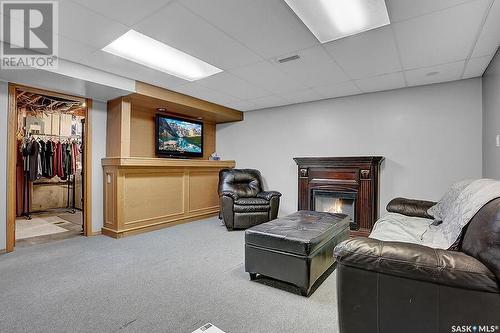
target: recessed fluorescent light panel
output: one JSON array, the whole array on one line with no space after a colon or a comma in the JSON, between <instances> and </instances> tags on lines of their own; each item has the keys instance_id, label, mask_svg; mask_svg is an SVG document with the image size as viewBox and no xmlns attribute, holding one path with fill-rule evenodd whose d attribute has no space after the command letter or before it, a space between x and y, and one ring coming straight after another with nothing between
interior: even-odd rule
<instances>
[{"instance_id":1,"label":"recessed fluorescent light panel","mask_svg":"<svg viewBox=\"0 0 500 333\"><path fill-rule=\"evenodd\" d=\"M104 51L137 63L168 74L176 76L189 81L195 81L212 75L223 71L222 70L190 55L134 30L130 30L121 36L102 49Z\"/></svg>"},{"instance_id":2,"label":"recessed fluorescent light panel","mask_svg":"<svg viewBox=\"0 0 500 333\"><path fill-rule=\"evenodd\" d=\"M284 0L311 31L322 44L331 41L386 25L390 23L386 5L384 0Z\"/></svg>"}]
</instances>

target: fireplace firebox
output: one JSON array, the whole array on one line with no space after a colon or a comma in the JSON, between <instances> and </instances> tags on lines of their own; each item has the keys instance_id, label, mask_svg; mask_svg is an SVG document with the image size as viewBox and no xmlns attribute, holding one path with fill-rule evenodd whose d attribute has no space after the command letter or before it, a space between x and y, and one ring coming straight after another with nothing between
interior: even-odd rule
<instances>
[{"instance_id":1,"label":"fireplace firebox","mask_svg":"<svg viewBox=\"0 0 500 333\"><path fill-rule=\"evenodd\" d=\"M357 229L356 210L356 200L357 194L354 192L347 192L313 189L311 197L311 206L314 211L345 214L349 216L351 229Z\"/></svg>"},{"instance_id":2,"label":"fireplace firebox","mask_svg":"<svg viewBox=\"0 0 500 333\"><path fill-rule=\"evenodd\" d=\"M349 216L350 222L351 235L360 236L368 236L378 216L379 208L379 173L380 165L384 158L380 156L368 156L364 157L316 157L294 158L298 166L298 210L311 210L343 213Z\"/></svg>"}]
</instances>

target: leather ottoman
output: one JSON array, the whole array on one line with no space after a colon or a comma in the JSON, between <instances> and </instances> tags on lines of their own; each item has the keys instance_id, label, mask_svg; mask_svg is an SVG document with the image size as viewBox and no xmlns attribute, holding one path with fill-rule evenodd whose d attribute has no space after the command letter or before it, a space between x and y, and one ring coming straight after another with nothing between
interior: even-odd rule
<instances>
[{"instance_id":1,"label":"leather ottoman","mask_svg":"<svg viewBox=\"0 0 500 333\"><path fill-rule=\"evenodd\" d=\"M349 219L347 215L308 211L299 211L288 216L255 226L245 231L245 270L249 273L252 281L259 274L299 286L302 296L309 296L313 285L334 263L333 249L339 243L349 238Z\"/></svg>"}]
</instances>

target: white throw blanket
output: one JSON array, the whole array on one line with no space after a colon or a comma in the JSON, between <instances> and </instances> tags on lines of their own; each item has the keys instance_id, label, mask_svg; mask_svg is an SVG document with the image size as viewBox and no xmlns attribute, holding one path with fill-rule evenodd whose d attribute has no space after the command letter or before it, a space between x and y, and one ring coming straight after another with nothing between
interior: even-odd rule
<instances>
[{"instance_id":1,"label":"white throw blanket","mask_svg":"<svg viewBox=\"0 0 500 333\"><path fill-rule=\"evenodd\" d=\"M462 191L446 216L442 224L436 227L431 226L429 232L425 234L423 238L425 243L430 244L436 248L447 249L454 243L459 236L462 230L482 207L490 201L496 198L500 197L500 181L489 179L480 179L473 182Z\"/></svg>"},{"instance_id":2,"label":"white throw blanket","mask_svg":"<svg viewBox=\"0 0 500 333\"><path fill-rule=\"evenodd\" d=\"M388 213L376 222L369 237L383 241L396 241L417 244L422 244L422 234L428 231L429 225L434 222L432 219L428 219L416 217L411 217L396 213Z\"/></svg>"},{"instance_id":3,"label":"white throw blanket","mask_svg":"<svg viewBox=\"0 0 500 333\"><path fill-rule=\"evenodd\" d=\"M442 249L448 249L458 238L463 228L485 204L494 199L500 197L500 181L489 179L480 179L474 181L463 190L458 196L455 202L441 224L437 226L430 225L433 221L429 219L415 218L393 213L389 213L382 217L375 225L370 237L371 238L387 241L398 241L412 243ZM405 222L409 226L404 226Z\"/></svg>"}]
</instances>

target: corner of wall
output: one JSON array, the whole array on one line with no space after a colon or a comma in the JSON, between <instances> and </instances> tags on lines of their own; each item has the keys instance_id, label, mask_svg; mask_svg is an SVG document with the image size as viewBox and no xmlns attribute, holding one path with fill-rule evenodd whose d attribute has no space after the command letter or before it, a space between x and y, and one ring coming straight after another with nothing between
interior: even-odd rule
<instances>
[{"instance_id":1,"label":"corner of wall","mask_svg":"<svg viewBox=\"0 0 500 333\"><path fill-rule=\"evenodd\" d=\"M92 233L100 233L103 223L103 174L101 162L102 158L106 157L106 142L107 120L107 103L95 100L92 102L92 135L91 139L92 143L92 220Z\"/></svg>"}]
</instances>

